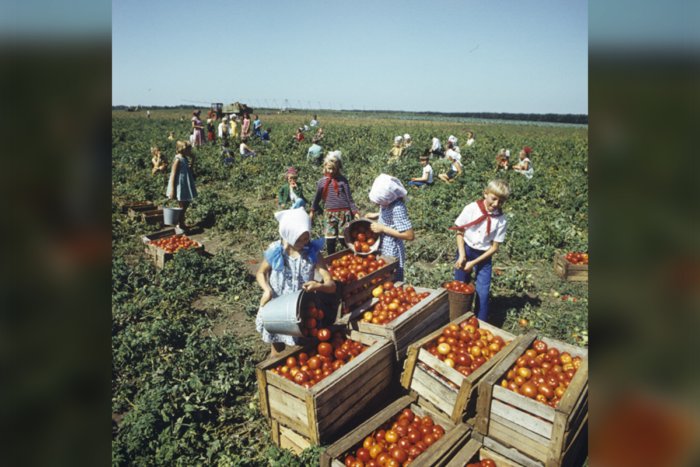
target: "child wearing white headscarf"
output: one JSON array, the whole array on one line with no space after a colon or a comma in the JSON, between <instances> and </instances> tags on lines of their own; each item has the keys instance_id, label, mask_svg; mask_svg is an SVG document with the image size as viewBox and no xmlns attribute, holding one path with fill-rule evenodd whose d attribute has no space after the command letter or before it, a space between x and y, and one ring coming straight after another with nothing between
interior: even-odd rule
<instances>
[{"instance_id":1,"label":"child wearing white headscarf","mask_svg":"<svg viewBox=\"0 0 700 467\"><path fill-rule=\"evenodd\" d=\"M380 206L380 212L365 215L369 219L379 219L371 224L372 231L381 234L381 244L379 252L383 255L397 257L400 262L394 278L398 281L403 281L406 256L404 244L404 240L411 241L415 238L411 223L405 203L405 199L407 192L399 179L386 174L380 174L375 180L369 194L369 199Z\"/></svg>"},{"instance_id":2,"label":"child wearing white headscarf","mask_svg":"<svg viewBox=\"0 0 700 467\"><path fill-rule=\"evenodd\" d=\"M399 135L394 138L394 143L389 153L389 158L388 162L392 163L397 161L403 155L404 149L403 144L404 140L402 136Z\"/></svg>"},{"instance_id":3,"label":"child wearing white headscarf","mask_svg":"<svg viewBox=\"0 0 700 467\"><path fill-rule=\"evenodd\" d=\"M311 240L311 219L303 208L278 211L275 216L279 223L279 232L281 239L270 244L264 254L264 258L256 274L256 281L264 291L259 304L261 308L271 299L303 289L308 292L317 291L328 293L335 293L336 285L327 269L324 258L320 251L324 244L324 239ZM262 335L263 342L272 343L272 355L282 352L286 345L295 345L295 337L287 335L270 333L264 328L260 310L256 318L256 328ZM322 282L314 281L315 271L321 275Z\"/></svg>"}]
</instances>

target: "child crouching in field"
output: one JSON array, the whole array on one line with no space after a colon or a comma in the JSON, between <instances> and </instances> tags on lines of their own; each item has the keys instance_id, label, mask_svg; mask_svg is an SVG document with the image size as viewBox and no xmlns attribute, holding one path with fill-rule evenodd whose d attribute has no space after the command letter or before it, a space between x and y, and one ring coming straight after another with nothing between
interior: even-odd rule
<instances>
[{"instance_id":1,"label":"child crouching in field","mask_svg":"<svg viewBox=\"0 0 700 467\"><path fill-rule=\"evenodd\" d=\"M510 189L507 183L501 180L493 180L488 183L483 193L484 198L468 204L462 211L455 221L455 226L449 229L456 230L457 254L454 273L455 279L466 283L470 282L472 270L476 276L475 284L478 301L478 307L477 318L483 321L488 321L489 311L489 299L492 265L492 257L498 250L506 235L506 219L502 212L502 207L510 195Z\"/></svg>"},{"instance_id":2,"label":"child crouching in field","mask_svg":"<svg viewBox=\"0 0 700 467\"><path fill-rule=\"evenodd\" d=\"M264 254L264 258L256 274L256 279L263 291L260 303L260 309L273 298L296 292L302 289L308 292L318 291L330 294L335 293L336 285L327 269L324 257L320 252L324 244L324 239L311 240L311 219L303 208L278 211L275 216L279 224L279 232L281 239L270 244ZM261 333L264 342L272 344L272 357L285 350L285 345L295 345L295 337L287 335L269 333L264 328L261 314L259 309L256 319L256 330ZM314 280L315 271L321 275L322 283Z\"/></svg>"},{"instance_id":3,"label":"child crouching in field","mask_svg":"<svg viewBox=\"0 0 700 467\"><path fill-rule=\"evenodd\" d=\"M369 199L380 206L380 211L376 213L370 213L365 216L369 219L379 219L370 225L373 232L381 234L381 245L379 250L381 254L398 258L399 264L395 277L396 281L403 281L406 257L404 240L411 241L415 238L412 226L404 200L407 193L399 179L381 173L375 180L369 194Z\"/></svg>"},{"instance_id":4,"label":"child crouching in field","mask_svg":"<svg viewBox=\"0 0 700 467\"><path fill-rule=\"evenodd\" d=\"M433 184L433 171L432 167L429 163L429 154L424 154L420 156L420 162L423 167L421 177L417 177L411 178L407 185L424 189L425 186L429 186Z\"/></svg>"}]
</instances>

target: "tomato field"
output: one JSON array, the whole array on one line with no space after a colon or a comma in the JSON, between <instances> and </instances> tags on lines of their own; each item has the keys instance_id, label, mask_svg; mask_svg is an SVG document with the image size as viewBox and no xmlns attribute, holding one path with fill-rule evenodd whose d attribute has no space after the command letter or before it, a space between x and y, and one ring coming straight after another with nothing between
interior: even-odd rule
<instances>
[{"instance_id":1,"label":"tomato field","mask_svg":"<svg viewBox=\"0 0 700 467\"><path fill-rule=\"evenodd\" d=\"M153 110L150 115L114 110L112 124L112 412L112 464L227 465L308 465L317 462L321 448L308 449L299 457L275 447L258 401L255 365L270 352L255 330L254 322L261 292L252 274L267 245L278 238L276 220L277 194L288 166L295 166L309 198L322 171L306 159L311 137L300 143L293 140L295 129L312 118L304 113L278 114L260 111L263 128L271 127L271 142L265 145L255 138L249 143L259 156L241 159L234 144L234 163L224 164L219 144L194 149L193 171L199 194L187 212L187 224L196 226L187 236L205 246L208 256L183 248L160 270L145 256L140 238L159 229L123 213L123 203L142 201L163 204L169 173L151 175L150 148L158 145L170 165L175 153L175 141L167 139L170 132L184 141L190 134L189 110ZM342 150L344 170L361 213L378 211L367 197L374 178L384 171L406 182L422 173L417 157L436 135L444 142L451 133L463 141L467 130L475 131L475 145L461 148L464 173L450 185L436 179L450 165L443 158L431 161L436 177L433 187L409 190L408 212L417 238L406 244L405 284L436 289L451 280L456 247L453 231L448 230L465 205L481 197L485 184L496 175L494 157L500 148L510 148L513 160L524 145L533 147L534 178L530 179L511 171L497 174L510 183L512 196L503 209L508 221L507 239L494 258L490 323L516 335L528 329L576 346L588 346L588 283L563 281L552 269L556 254L575 252L588 256L588 128L576 125L551 125L480 121L466 123L448 119L432 120L399 114L382 116L345 112L318 113L325 135L321 144L325 151ZM413 150L394 165L386 164L394 135L411 134ZM321 234L318 223L314 224L314 237Z\"/></svg>"}]
</instances>

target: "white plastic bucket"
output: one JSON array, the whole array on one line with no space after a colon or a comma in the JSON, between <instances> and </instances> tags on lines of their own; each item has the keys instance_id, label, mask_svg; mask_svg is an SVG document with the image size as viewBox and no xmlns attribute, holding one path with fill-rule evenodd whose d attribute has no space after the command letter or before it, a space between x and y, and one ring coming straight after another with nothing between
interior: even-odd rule
<instances>
[{"instance_id":1,"label":"white plastic bucket","mask_svg":"<svg viewBox=\"0 0 700 467\"><path fill-rule=\"evenodd\" d=\"M261 318L263 322L263 326L269 333L276 334L281 334L299 337L303 336L301 326L302 321L301 316L301 307L305 293L301 290L272 299L261 308Z\"/></svg>"},{"instance_id":2,"label":"white plastic bucket","mask_svg":"<svg viewBox=\"0 0 700 467\"><path fill-rule=\"evenodd\" d=\"M164 207L163 210L164 225L176 225L180 222L180 218L183 210L182 208L172 208Z\"/></svg>"}]
</instances>

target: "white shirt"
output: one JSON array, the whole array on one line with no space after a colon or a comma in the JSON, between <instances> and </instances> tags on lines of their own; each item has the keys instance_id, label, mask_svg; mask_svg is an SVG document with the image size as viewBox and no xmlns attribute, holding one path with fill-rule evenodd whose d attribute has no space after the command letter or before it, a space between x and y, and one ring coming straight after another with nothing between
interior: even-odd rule
<instances>
[{"instance_id":1,"label":"white shirt","mask_svg":"<svg viewBox=\"0 0 700 467\"><path fill-rule=\"evenodd\" d=\"M316 127L318 125L318 121L314 119L313 118L310 122L310 126L312 127Z\"/></svg>"},{"instance_id":2,"label":"white shirt","mask_svg":"<svg viewBox=\"0 0 700 467\"><path fill-rule=\"evenodd\" d=\"M427 175L427 183L432 185L433 181L433 170L430 164L425 164L427 165L423 167L422 178L425 178Z\"/></svg>"},{"instance_id":3,"label":"white shirt","mask_svg":"<svg viewBox=\"0 0 700 467\"><path fill-rule=\"evenodd\" d=\"M437 137L434 137L433 136L432 141L431 151L435 152L441 149L441 145L440 141Z\"/></svg>"},{"instance_id":4,"label":"white shirt","mask_svg":"<svg viewBox=\"0 0 700 467\"><path fill-rule=\"evenodd\" d=\"M489 235L487 235L487 220L473 226L467 228L464 232L464 240L467 245L474 249L483 251L489 249L493 241L501 243L504 241L506 233L506 219L505 214L495 218L491 216L491 230ZM482 214L476 202L472 202L465 207L455 221L455 226L461 226L473 221L482 216Z\"/></svg>"},{"instance_id":5,"label":"white shirt","mask_svg":"<svg viewBox=\"0 0 700 467\"><path fill-rule=\"evenodd\" d=\"M290 199L292 203L296 202L296 201L298 198L293 188L290 186L289 192L290 196Z\"/></svg>"},{"instance_id":6,"label":"white shirt","mask_svg":"<svg viewBox=\"0 0 700 467\"><path fill-rule=\"evenodd\" d=\"M471 138L466 142L467 146L471 146L475 141L475 139L473 138Z\"/></svg>"}]
</instances>

